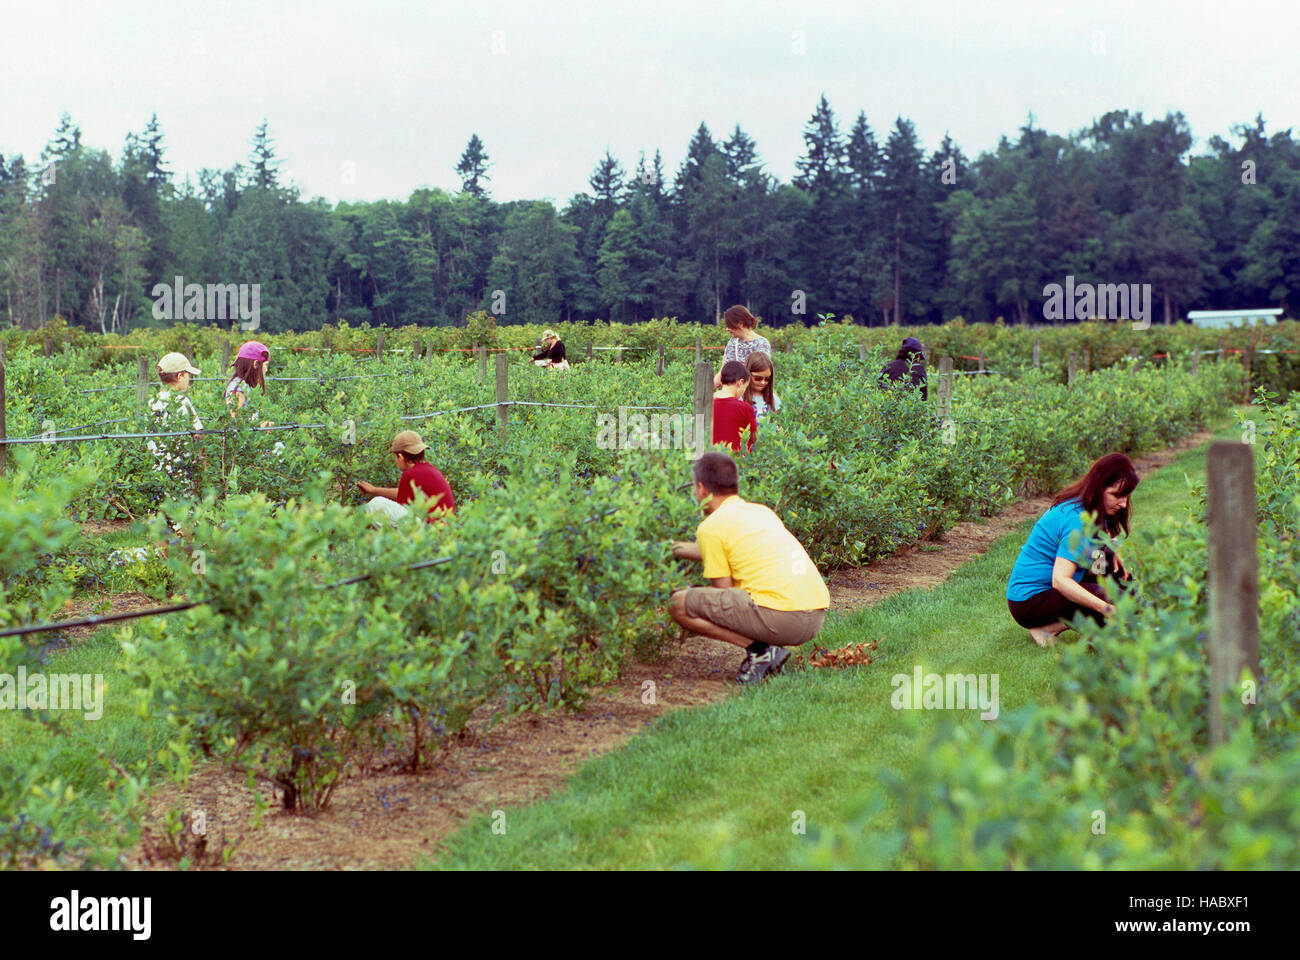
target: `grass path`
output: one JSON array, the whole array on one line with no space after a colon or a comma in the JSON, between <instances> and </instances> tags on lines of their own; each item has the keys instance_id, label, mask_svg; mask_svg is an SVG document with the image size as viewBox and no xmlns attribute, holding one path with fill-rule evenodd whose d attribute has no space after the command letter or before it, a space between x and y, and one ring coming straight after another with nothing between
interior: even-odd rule
<instances>
[{"instance_id":1,"label":"grass path","mask_svg":"<svg viewBox=\"0 0 1300 960\"><path fill-rule=\"evenodd\" d=\"M879 638L881 647L873 665L840 671L810 670L776 678L715 705L670 713L622 749L584 764L565 790L542 802L475 818L449 839L435 861L420 866L448 869L666 869L679 867L764 869L800 867L809 842L791 829L800 810L809 830L852 822L881 764L907 774L919 736L938 718L935 712L893 710L891 676L921 667L924 672L999 675L999 712L1055 697L1058 654L1035 648L1009 616L1004 599L1006 578L1033 521L1029 519L937 588L900 593L867 609L829 620L819 642L830 647ZM1134 497L1135 523L1157 530L1167 517L1184 516L1193 503L1185 478L1204 479L1207 446L1185 452L1144 480ZM1239 439L1236 428L1220 430L1224 439ZM1134 551L1127 558L1140 571L1142 557ZM983 723L972 710L962 722Z\"/></svg>"}]
</instances>

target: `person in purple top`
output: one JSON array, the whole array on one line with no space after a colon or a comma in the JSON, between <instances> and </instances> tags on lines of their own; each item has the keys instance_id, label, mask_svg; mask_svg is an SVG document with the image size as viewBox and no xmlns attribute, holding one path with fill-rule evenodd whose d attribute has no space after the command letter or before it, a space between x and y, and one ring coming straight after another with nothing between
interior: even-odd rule
<instances>
[{"instance_id":1,"label":"person in purple top","mask_svg":"<svg viewBox=\"0 0 1300 960\"><path fill-rule=\"evenodd\" d=\"M1087 515L1107 538L1129 530L1130 496L1140 481L1132 462L1122 453L1110 453L1095 461L1088 473L1056 494L1052 507L1040 517L1019 554L1009 579L1006 595L1011 616L1040 648L1050 646L1058 634L1069 628L1071 618L1082 612L1100 624L1115 611L1108 593L1098 578L1109 574L1119 590L1132 577L1109 546L1099 546L1086 536L1084 519Z\"/></svg>"}]
</instances>

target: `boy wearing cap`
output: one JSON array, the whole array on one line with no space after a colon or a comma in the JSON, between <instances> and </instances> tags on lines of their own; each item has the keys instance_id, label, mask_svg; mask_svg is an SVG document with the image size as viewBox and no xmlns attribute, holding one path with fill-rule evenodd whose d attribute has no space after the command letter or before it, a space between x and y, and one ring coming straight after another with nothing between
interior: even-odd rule
<instances>
[{"instance_id":1,"label":"boy wearing cap","mask_svg":"<svg viewBox=\"0 0 1300 960\"><path fill-rule=\"evenodd\" d=\"M801 645L814 639L822 627L830 599L824 580L804 548L769 507L741 499L736 461L724 453L708 452L696 459L693 470L695 496L703 505L706 517L697 529L696 542L675 542L672 554L681 558L701 560L711 586L690 588L673 593L668 612L673 619L690 633L721 640L744 648L748 652L737 676L737 683L754 683L780 670L790 655L787 647Z\"/></svg>"},{"instance_id":2,"label":"boy wearing cap","mask_svg":"<svg viewBox=\"0 0 1300 960\"><path fill-rule=\"evenodd\" d=\"M390 449L401 474L398 486L394 488L378 487L365 481L359 481L357 485L362 491L374 498L365 506L368 513L383 515L394 522L407 515L409 503L413 502L417 489L430 498L426 519L430 523L435 522L435 514L455 512L455 502L449 485L439 470L424 460L427 446L415 431L401 431L394 439Z\"/></svg>"},{"instance_id":3,"label":"boy wearing cap","mask_svg":"<svg viewBox=\"0 0 1300 960\"><path fill-rule=\"evenodd\" d=\"M728 443L736 453L741 451L741 429L749 429L748 451L752 451L757 430L757 421L754 407L742 399L748 386L749 374L745 363L732 360L724 363L720 374L722 386L714 395L713 406L713 428L712 443Z\"/></svg>"},{"instance_id":4,"label":"boy wearing cap","mask_svg":"<svg viewBox=\"0 0 1300 960\"><path fill-rule=\"evenodd\" d=\"M166 354L159 362L157 368L161 386L157 394L149 403L157 433L203 430L203 425L187 394L193 377L201 373L179 352ZM155 468L163 479L163 495L177 497L195 494L193 483L194 479L193 458L187 449L187 443L192 438L185 436L150 438L147 445L155 460Z\"/></svg>"},{"instance_id":5,"label":"boy wearing cap","mask_svg":"<svg viewBox=\"0 0 1300 960\"><path fill-rule=\"evenodd\" d=\"M564 344L553 330L548 329L543 332L542 338L545 349L533 356L534 361L540 366L563 369L569 369Z\"/></svg>"}]
</instances>

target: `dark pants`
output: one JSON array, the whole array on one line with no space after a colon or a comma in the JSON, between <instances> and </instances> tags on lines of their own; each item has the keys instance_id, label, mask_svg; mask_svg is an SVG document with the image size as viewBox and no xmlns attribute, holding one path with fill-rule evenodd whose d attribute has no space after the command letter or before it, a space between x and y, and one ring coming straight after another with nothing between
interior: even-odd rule
<instances>
[{"instance_id":1,"label":"dark pants","mask_svg":"<svg viewBox=\"0 0 1300 960\"><path fill-rule=\"evenodd\" d=\"M1099 625L1104 625L1105 616L1099 611L1081 606L1068 599L1055 588L1049 588L1022 601L1008 600L1008 606L1013 619L1021 626L1027 629L1046 626L1061 621L1069 622L1075 615L1081 612L1090 617ZM1090 570L1086 570L1080 586L1100 599L1110 602L1110 595ZM1110 580L1121 593L1127 589L1128 583L1108 574L1104 579ZM1106 570L1114 570L1113 554L1108 547L1102 547L1106 557Z\"/></svg>"}]
</instances>

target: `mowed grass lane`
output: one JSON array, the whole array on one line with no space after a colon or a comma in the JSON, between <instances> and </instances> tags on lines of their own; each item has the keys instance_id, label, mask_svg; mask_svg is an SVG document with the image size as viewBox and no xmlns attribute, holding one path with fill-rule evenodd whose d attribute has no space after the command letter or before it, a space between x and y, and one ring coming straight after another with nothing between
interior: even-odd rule
<instances>
[{"instance_id":1,"label":"mowed grass lane","mask_svg":"<svg viewBox=\"0 0 1300 960\"><path fill-rule=\"evenodd\" d=\"M806 670L775 678L715 705L671 712L620 750L584 764L564 791L534 805L504 809L504 833L499 818L477 817L451 838L433 862L421 861L423 869L559 869L782 868L802 866L815 830L857 821L863 795L874 789L882 764L907 775L921 736L941 712L893 709L891 676L921 667L923 673L998 674L999 713L1055 698L1058 652L1034 647L1008 614L1004 596L1007 576L1034 520L1028 520L935 589L904 592L850 615L830 617L818 641L829 648L879 638L881 646L872 665L841 670ZM1185 516L1192 504L1186 479L1204 480L1207 448L1202 445L1144 478L1132 502L1135 525L1156 530L1169 518ZM888 810L863 828L895 826ZM797 810L806 817L807 837L793 832ZM981 724L977 709L961 712L960 722ZM1235 426L1223 424L1222 439L1241 439ZM1125 556L1140 571L1141 556L1134 545ZM1061 639L1069 643L1078 636L1069 630Z\"/></svg>"}]
</instances>

